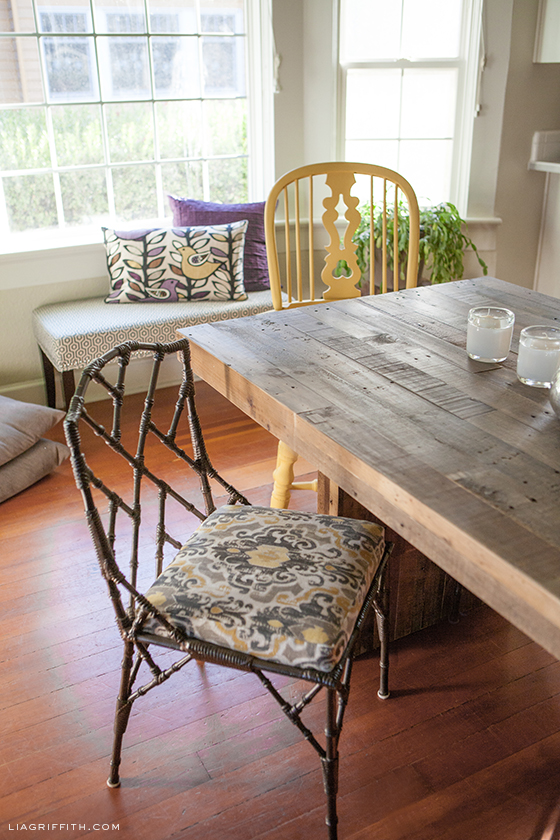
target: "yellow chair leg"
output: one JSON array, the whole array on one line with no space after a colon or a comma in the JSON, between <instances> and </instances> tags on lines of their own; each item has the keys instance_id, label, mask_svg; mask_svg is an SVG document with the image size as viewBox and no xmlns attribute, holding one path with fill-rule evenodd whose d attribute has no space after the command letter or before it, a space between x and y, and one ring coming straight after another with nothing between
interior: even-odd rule
<instances>
[{"instance_id":1,"label":"yellow chair leg","mask_svg":"<svg viewBox=\"0 0 560 840\"><path fill-rule=\"evenodd\" d=\"M274 486L271 498L270 507L279 509L288 507L290 499L290 488L293 482L294 474L293 466L298 457L297 453L289 447L284 442L279 441L278 448L276 468L273 473Z\"/></svg>"}]
</instances>

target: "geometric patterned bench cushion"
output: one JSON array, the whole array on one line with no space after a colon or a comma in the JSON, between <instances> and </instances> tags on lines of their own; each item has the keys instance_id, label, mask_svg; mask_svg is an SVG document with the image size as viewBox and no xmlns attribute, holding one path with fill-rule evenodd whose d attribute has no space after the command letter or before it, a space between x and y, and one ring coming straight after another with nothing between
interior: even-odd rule
<instances>
[{"instance_id":1,"label":"geometric patterned bench cushion","mask_svg":"<svg viewBox=\"0 0 560 840\"><path fill-rule=\"evenodd\" d=\"M227 505L218 509L203 522L145 595L171 623L181 628L190 636L278 663L330 672L345 649L356 618L382 557L384 545L383 527L369 522L298 511L249 506ZM153 618L147 618L143 630L164 637L168 632Z\"/></svg>"},{"instance_id":2,"label":"geometric patterned bench cushion","mask_svg":"<svg viewBox=\"0 0 560 840\"><path fill-rule=\"evenodd\" d=\"M50 304L40 307L33 312L33 328L36 340L56 369L61 372L82 368L118 344L131 340L150 342L171 342L177 340L176 332L178 328L265 312L273 308L270 290L249 293L246 301L199 301L191 302L130 304L126 306L112 306L105 303L102 297Z\"/></svg>"}]
</instances>

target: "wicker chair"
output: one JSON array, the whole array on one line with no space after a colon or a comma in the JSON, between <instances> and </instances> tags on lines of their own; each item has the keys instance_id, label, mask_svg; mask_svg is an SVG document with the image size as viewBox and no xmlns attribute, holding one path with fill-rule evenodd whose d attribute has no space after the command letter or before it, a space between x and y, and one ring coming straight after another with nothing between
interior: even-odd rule
<instances>
[{"instance_id":1,"label":"wicker chair","mask_svg":"<svg viewBox=\"0 0 560 840\"><path fill-rule=\"evenodd\" d=\"M133 703L195 659L254 673L320 756L328 804L326 820L331 840L337 837L336 799L339 738L348 696L354 646L370 605L375 609L381 646L381 697L388 697L385 598L382 587L389 547L384 544L383 528L373 523L318 514L251 506L246 498L219 475L209 461L196 409L188 341L164 345L127 342L85 368L64 423L76 481L84 500L87 520L102 574L106 581L124 646L121 681L117 702L109 787L120 786L121 746ZM174 409L164 431L155 405L158 374L165 356L178 353L183 365L183 377ZM126 395L126 375L132 356L153 354L153 367L145 400ZM323 687L326 691L327 720L323 745L301 721L301 712ZM84 402L91 381L103 385L113 402L113 427L109 430L93 418L100 403ZM98 462L108 475L88 465L81 440L90 435L85 423L113 450ZM275 675L288 675L312 684L297 703L287 703L273 683ZM139 409L138 433L122 432L129 401ZM123 457L130 468L130 479L124 487L123 472L108 461ZM153 559L154 541L147 542L144 529L155 535L155 574L144 566ZM157 663L162 654L168 661L171 648L178 653L174 663ZM216 509L214 498L225 504ZM161 467L169 455L169 467Z\"/></svg>"}]
</instances>

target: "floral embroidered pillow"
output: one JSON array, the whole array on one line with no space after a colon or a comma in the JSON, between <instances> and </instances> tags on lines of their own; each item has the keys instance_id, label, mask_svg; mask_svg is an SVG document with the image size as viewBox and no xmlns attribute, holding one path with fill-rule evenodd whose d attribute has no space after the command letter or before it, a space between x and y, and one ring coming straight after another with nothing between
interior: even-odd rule
<instances>
[{"instance_id":1,"label":"floral embroidered pillow","mask_svg":"<svg viewBox=\"0 0 560 840\"><path fill-rule=\"evenodd\" d=\"M103 228L110 282L110 292L104 301L111 303L170 302L206 300L247 300L243 279L243 254L247 219L229 224L151 230L119 231Z\"/></svg>"}]
</instances>

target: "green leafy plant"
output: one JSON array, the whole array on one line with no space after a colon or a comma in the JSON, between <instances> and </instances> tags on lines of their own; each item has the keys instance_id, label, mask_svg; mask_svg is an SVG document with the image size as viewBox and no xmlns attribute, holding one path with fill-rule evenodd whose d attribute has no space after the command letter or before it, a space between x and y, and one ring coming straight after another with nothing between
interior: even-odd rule
<instances>
[{"instance_id":1,"label":"green leafy plant","mask_svg":"<svg viewBox=\"0 0 560 840\"><path fill-rule=\"evenodd\" d=\"M479 254L475 244L465 231L465 224L456 207L448 201L434 206L420 208L420 232L418 282L422 279L424 271L429 272L432 285L462 278L464 270L463 263L464 251L469 248L473 250L485 276L488 272L488 267ZM357 245L356 257L360 269L364 274L369 267L370 225L370 204L360 206L361 221L352 239ZM409 232L408 208L404 203L400 203L398 209L398 232L399 272L401 279L405 278ZM374 207L374 236L376 249L382 247L383 234L382 225L382 211ZM393 216L387 218L386 238L389 266L392 270L394 245L393 234ZM342 263L339 268L345 273L346 266Z\"/></svg>"}]
</instances>

